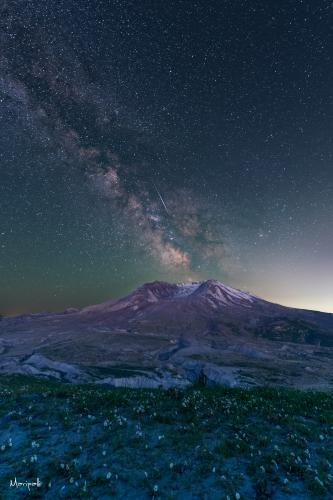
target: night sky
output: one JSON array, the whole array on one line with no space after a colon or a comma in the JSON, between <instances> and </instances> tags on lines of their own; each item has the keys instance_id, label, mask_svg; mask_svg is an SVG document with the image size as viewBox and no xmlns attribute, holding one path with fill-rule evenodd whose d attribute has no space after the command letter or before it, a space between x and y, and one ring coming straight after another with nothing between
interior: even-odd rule
<instances>
[{"instance_id":1,"label":"night sky","mask_svg":"<svg viewBox=\"0 0 333 500\"><path fill-rule=\"evenodd\" d=\"M12 314L87 305L123 295L144 282L153 280L184 281L214 278L281 304L333 312L333 1L150 0L89 0L9 0L0 4L0 313Z\"/></svg>"}]
</instances>

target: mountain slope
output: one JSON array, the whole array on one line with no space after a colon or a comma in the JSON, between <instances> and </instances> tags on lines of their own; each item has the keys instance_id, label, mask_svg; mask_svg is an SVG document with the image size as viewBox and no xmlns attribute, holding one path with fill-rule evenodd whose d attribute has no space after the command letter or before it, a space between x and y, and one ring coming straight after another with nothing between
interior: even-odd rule
<instances>
[{"instance_id":1,"label":"mountain slope","mask_svg":"<svg viewBox=\"0 0 333 500\"><path fill-rule=\"evenodd\" d=\"M215 280L203 282L173 284L157 281L141 286L126 297L77 310L69 309L62 313L27 315L3 319L0 323L0 373L17 372L41 374L71 381L96 381L121 385L183 385L199 379L211 383L226 383L230 385L276 384L310 387L324 387L333 385L333 314L294 309L271 303L253 295L227 286Z\"/></svg>"}]
</instances>

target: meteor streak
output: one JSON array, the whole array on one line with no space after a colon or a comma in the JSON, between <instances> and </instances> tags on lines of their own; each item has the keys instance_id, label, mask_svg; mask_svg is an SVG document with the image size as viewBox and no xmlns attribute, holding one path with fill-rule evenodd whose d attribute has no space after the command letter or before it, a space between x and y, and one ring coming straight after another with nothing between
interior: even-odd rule
<instances>
[{"instance_id":1,"label":"meteor streak","mask_svg":"<svg viewBox=\"0 0 333 500\"><path fill-rule=\"evenodd\" d=\"M170 216L170 215L167 208L165 203L154 181L153 183L154 187L160 199L167 214Z\"/></svg>"}]
</instances>

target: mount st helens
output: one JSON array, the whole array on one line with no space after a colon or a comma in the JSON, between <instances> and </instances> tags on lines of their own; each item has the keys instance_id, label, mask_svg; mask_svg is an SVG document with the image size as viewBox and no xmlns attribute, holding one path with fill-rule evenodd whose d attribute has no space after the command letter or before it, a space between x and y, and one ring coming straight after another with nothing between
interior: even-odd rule
<instances>
[{"instance_id":1,"label":"mount st helens","mask_svg":"<svg viewBox=\"0 0 333 500\"><path fill-rule=\"evenodd\" d=\"M139 287L126 297L79 309L68 309L60 313L43 313L3 318L0 324L0 372L29 374L73 382L91 382L133 387L181 387L200 381L205 384L225 384L231 386L273 385L323 389L333 387L333 314L290 308L271 303L253 295L227 286L215 280L175 284L156 281Z\"/></svg>"}]
</instances>

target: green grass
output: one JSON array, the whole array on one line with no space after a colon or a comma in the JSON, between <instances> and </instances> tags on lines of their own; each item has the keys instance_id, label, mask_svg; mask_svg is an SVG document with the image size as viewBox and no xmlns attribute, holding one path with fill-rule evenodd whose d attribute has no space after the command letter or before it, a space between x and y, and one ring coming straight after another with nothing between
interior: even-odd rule
<instances>
[{"instance_id":1,"label":"green grass","mask_svg":"<svg viewBox=\"0 0 333 500\"><path fill-rule=\"evenodd\" d=\"M0 382L0 498L66 498L70 499L93 498L219 499L310 498L333 498L333 394L269 388L242 389L193 387L184 391L174 390L138 390L87 385L72 385L19 376L3 377ZM40 479L43 486L31 490L10 488L8 482L16 477L20 481Z\"/></svg>"}]
</instances>

